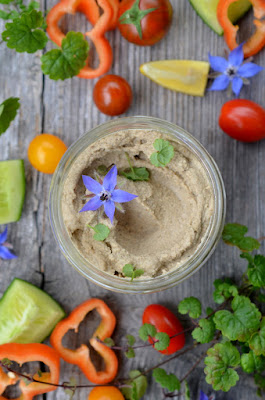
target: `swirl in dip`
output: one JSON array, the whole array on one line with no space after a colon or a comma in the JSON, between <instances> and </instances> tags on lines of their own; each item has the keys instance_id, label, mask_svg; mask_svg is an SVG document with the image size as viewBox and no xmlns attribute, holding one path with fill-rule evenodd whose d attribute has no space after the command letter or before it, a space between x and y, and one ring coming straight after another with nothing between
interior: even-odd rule
<instances>
[{"instance_id":1,"label":"swirl in dip","mask_svg":"<svg viewBox=\"0 0 265 400\"><path fill-rule=\"evenodd\" d=\"M214 197L207 173L202 163L195 154L184 145L168 136L153 130L138 130L123 130L105 137L88 146L74 163L65 182L62 199L62 208L64 223L72 241L82 255L96 267L110 274L122 276L122 270L125 264L132 264L138 269L144 269L144 274L139 279L154 277L161 275L181 266L199 247L207 231L214 209ZM95 172L99 166L104 165L108 167L114 164L118 167L118 184L124 182L122 189L139 197L123 205L124 213L116 209L113 225L103 212L97 211L79 212L88 199L84 199L84 195L89 194L83 183L82 175L88 175L95 179ZM164 167L157 167L151 164L150 157L155 150L153 146L154 141L159 138L170 141L174 148L174 158ZM127 152L134 167L146 167L150 174L149 181L131 181L122 176L120 172L128 169ZM102 223L108 226L111 230L107 239L102 242L93 239L94 231L87 226Z\"/></svg>"}]
</instances>

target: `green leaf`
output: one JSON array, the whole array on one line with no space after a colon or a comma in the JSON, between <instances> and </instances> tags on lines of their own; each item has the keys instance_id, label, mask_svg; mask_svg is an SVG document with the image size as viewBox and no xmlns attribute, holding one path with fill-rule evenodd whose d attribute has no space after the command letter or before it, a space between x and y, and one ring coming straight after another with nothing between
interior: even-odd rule
<instances>
[{"instance_id":1,"label":"green leaf","mask_svg":"<svg viewBox=\"0 0 265 400\"><path fill-rule=\"evenodd\" d=\"M16 117L17 111L20 107L19 98L14 98L12 97L7 99L1 104L0 105L0 135L4 133L8 128L10 124L14 119Z\"/></svg>"},{"instance_id":2,"label":"green leaf","mask_svg":"<svg viewBox=\"0 0 265 400\"><path fill-rule=\"evenodd\" d=\"M104 344L109 347L111 347L115 345L115 343L113 339L109 337L105 339L104 340Z\"/></svg>"},{"instance_id":3,"label":"green leaf","mask_svg":"<svg viewBox=\"0 0 265 400\"><path fill-rule=\"evenodd\" d=\"M148 170L144 167L132 167L132 169L128 169L124 171L121 172L122 175L128 179L134 181L148 181L150 175Z\"/></svg>"},{"instance_id":4,"label":"green leaf","mask_svg":"<svg viewBox=\"0 0 265 400\"><path fill-rule=\"evenodd\" d=\"M130 348L125 352L125 355L128 359L136 357L135 356L135 352L133 348L132 347L128 347Z\"/></svg>"},{"instance_id":5,"label":"green leaf","mask_svg":"<svg viewBox=\"0 0 265 400\"><path fill-rule=\"evenodd\" d=\"M258 287L264 287L265 285L265 257L262 255L255 255L253 259L249 254L240 254L241 258L245 258L249 261L247 273L250 282L253 286Z\"/></svg>"},{"instance_id":6,"label":"green leaf","mask_svg":"<svg viewBox=\"0 0 265 400\"><path fill-rule=\"evenodd\" d=\"M235 223L233 224L226 224L223 231L222 236L222 238L226 244L236 246L242 251L250 252L256 249L259 249L260 245L260 243L255 239L251 237L245 237L245 235L248 231L248 228L246 226Z\"/></svg>"},{"instance_id":7,"label":"green leaf","mask_svg":"<svg viewBox=\"0 0 265 400\"><path fill-rule=\"evenodd\" d=\"M255 383L258 387L258 391L257 392L258 396L260 396L260 398L262 394L263 393L261 392L265 390L265 377L263 377L263 376L259 374L255 374L254 377Z\"/></svg>"},{"instance_id":8,"label":"green leaf","mask_svg":"<svg viewBox=\"0 0 265 400\"><path fill-rule=\"evenodd\" d=\"M258 301L261 302L265 302L265 295L261 293L258 293Z\"/></svg>"},{"instance_id":9,"label":"green leaf","mask_svg":"<svg viewBox=\"0 0 265 400\"><path fill-rule=\"evenodd\" d=\"M94 226L88 225L88 226L96 232L93 236L94 239L98 241L104 241L108 236L110 232L110 229L105 225L100 223Z\"/></svg>"},{"instance_id":10,"label":"green leaf","mask_svg":"<svg viewBox=\"0 0 265 400\"><path fill-rule=\"evenodd\" d=\"M238 294L238 290L236 286L232 284L232 282L231 281L227 279L223 281L219 279L218 279L214 281L214 285L216 289L213 293L213 295L214 301L218 304L222 304L224 301L232 296L234 297Z\"/></svg>"},{"instance_id":11,"label":"green leaf","mask_svg":"<svg viewBox=\"0 0 265 400\"><path fill-rule=\"evenodd\" d=\"M42 70L44 74L49 75L50 79L57 80L59 79L64 80L70 78L78 74L83 67L85 66L85 62L88 55L89 46L82 33L76 32L68 32L66 36L62 41L62 49L55 49L48 52L41 57L42 65Z\"/></svg>"},{"instance_id":12,"label":"green leaf","mask_svg":"<svg viewBox=\"0 0 265 400\"><path fill-rule=\"evenodd\" d=\"M252 335L250 340L249 343L249 347L253 350L256 355L261 355L265 356L265 318L263 318L260 325L260 330Z\"/></svg>"},{"instance_id":13,"label":"green leaf","mask_svg":"<svg viewBox=\"0 0 265 400\"><path fill-rule=\"evenodd\" d=\"M129 346L133 346L135 343L135 337L133 335L127 334L126 337L127 341Z\"/></svg>"},{"instance_id":14,"label":"green leaf","mask_svg":"<svg viewBox=\"0 0 265 400\"><path fill-rule=\"evenodd\" d=\"M7 12L2 10L0 10L0 18L4 20L13 20L20 17L20 15L17 11L13 10Z\"/></svg>"},{"instance_id":15,"label":"green leaf","mask_svg":"<svg viewBox=\"0 0 265 400\"><path fill-rule=\"evenodd\" d=\"M169 392L173 392L176 390L180 390L180 382L178 378L173 374L167 374L165 370L161 368L157 368L153 370L153 376L156 382L160 384L163 388L165 388L169 390Z\"/></svg>"},{"instance_id":16,"label":"green leaf","mask_svg":"<svg viewBox=\"0 0 265 400\"><path fill-rule=\"evenodd\" d=\"M12 0L0 0L0 4L9 4L14 1Z\"/></svg>"},{"instance_id":17,"label":"green leaf","mask_svg":"<svg viewBox=\"0 0 265 400\"><path fill-rule=\"evenodd\" d=\"M163 139L156 139L153 145L157 152L152 153L150 160L152 164L158 167L163 167L169 163L172 159L174 156L174 148L170 143L170 142Z\"/></svg>"},{"instance_id":18,"label":"green leaf","mask_svg":"<svg viewBox=\"0 0 265 400\"><path fill-rule=\"evenodd\" d=\"M237 372L229 367L235 367L239 366L240 362L240 356L239 352L236 347L229 342L219 343L214 346L207 351L207 357L205 358L205 362L206 366L204 370L206 377L206 382L212 385L214 390L221 390L225 392L229 391L231 387L235 386L239 378Z\"/></svg>"},{"instance_id":19,"label":"green leaf","mask_svg":"<svg viewBox=\"0 0 265 400\"><path fill-rule=\"evenodd\" d=\"M140 269L136 269L132 264L126 264L123 268L123 272L124 276L132 278L131 279L132 282L133 280L133 279L138 277L144 274L144 270Z\"/></svg>"},{"instance_id":20,"label":"green leaf","mask_svg":"<svg viewBox=\"0 0 265 400\"><path fill-rule=\"evenodd\" d=\"M260 322L261 314L255 305L251 302L249 298L242 296L236 296L231 303L232 309L234 313L229 312L231 311L225 310L217 311L214 316L214 320L217 329L221 330L222 334L231 340L238 340L244 342L248 340L253 332L254 332L259 328Z\"/></svg>"},{"instance_id":21,"label":"green leaf","mask_svg":"<svg viewBox=\"0 0 265 400\"><path fill-rule=\"evenodd\" d=\"M170 342L170 338L168 334L163 332L158 332L157 334L156 332L155 339L159 341L154 344L154 348L159 351L163 351L164 350L168 347Z\"/></svg>"},{"instance_id":22,"label":"green leaf","mask_svg":"<svg viewBox=\"0 0 265 400\"><path fill-rule=\"evenodd\" d=\"M193 297L188 297L181 301L178 306L178 311L182 314L190 314L188 315L192 318L199 318L201 314L201 303L197 298Z\"/></svg>"},{"instance_id":23,"label":"green leaf","mask_svg":"<svg viewBox=\"0 0 265 400\"><path fill-rule=\"evenodd\" d=\"M154 337L156 335L157 331L154 325L146 323L140 327L140 328L138 333L141 340L146 341L148 340L149 336L152 337Z\"/></svg>"},{"instance_id":24,"label":"green leaf","mask_svg":"<svg viewBox=\"0 0 265 400\"><path fill-rule=\"evenodd\" d=\"M205 319L201 319L199 322L199 327L195 328L192 332L192 336L197 342L202 343L208 343L212 341L214 337L214 334L216 330L214 322L210 320Z\"/></svg>"},{"instance_id":25,"label":"green leaf","mask_svg":"<svg viewBox=\"0 0 265 400\"><path fill-rule=\"evenodd\" d=\"M126 381L126 384L132 384L132 387L128 388L129 387L124 387L120 389L123 394L127 400L137 400L141 399L144 395L146 391L147 387L147 379L145 376L141 375L140 371L136 370L132 370L129 374L130 379L133 379L133 381L130 380Z\"/></svg>"},{"instance_id":26,"label":"green leaf","mask_svg":"<svg viewBox=\"0 0 265 400\"><path fill-rule=\"evenodd\" d=\"M191 400L190 390L188 384L186 380L185 382L185 400Z\"/></svg>"},{"instance_id":27,"label":"green leaf","mask_svg":"<svg viewBox=\"0 0 265 400\"><path fill-rule=\"evenodd\" d=\"M7 42L7 47L14 49L18 52L22 52L33 53L39 50L44 48L48 40L48 39L44 31L40 29L43 25L44 21L42 14L40 11L33 10L29 12L23 12L19 18L15 18L12 22L5 25L6 30L2 34L2 39Z\"/></svg>"},{"instance_id":28,"label":"green leaf","mask_svg":"<svg viewBox=\"0 0 265 400\"><path fill-rule=\"evenodd\" d=\"M241 359L241 366L244 372L248 373L252 373L256 371L261 372L265 369L265 358L262 356L258 356L252 351L251 351L248 353L242 354Z\"/></svg>"}]
</instances>

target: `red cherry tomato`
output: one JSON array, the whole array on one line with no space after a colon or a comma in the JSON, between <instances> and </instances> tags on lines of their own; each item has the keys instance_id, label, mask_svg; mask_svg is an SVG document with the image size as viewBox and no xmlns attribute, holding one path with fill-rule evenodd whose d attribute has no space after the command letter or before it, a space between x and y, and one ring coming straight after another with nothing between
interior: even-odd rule
<instances>
[{"instance_id":1,"label":"red cherry tomato","mask_svg":"<svg viewBox=\"0 0 265 400\"><path fill-rule=\"evenodd\" d=\"M123 0L120 5L118 18L118 27L123 37L128 41L141 46L147 46L155 44L165 36L168 30L172 20L173 11L172 6L169 0L140 0L137 15L132 9L131 16L129 13L133 6L136 7L136 0ZM124 14L128 19L136 21L135 23L122 23ZM145 15L141 15L141 11L151 9L156 9ZM140 36L136 26L141 27L142 37Z\"/></svg>"},{"instance_id":2,"label":"red cherry tomato","mask_svg":"<svg viewBox=\"0 0 265 400\"><path fill-rule=\"evenodd\" d=\"M227 102L223 106L221 110L219 120L219 124L222 130L230 136L235 139L245 142L254 142L265 138L265 109L259 105L252 101L243 99L236 99Z\"/></svg>"},{"instance_id":3,"label":"red cherry tomato","mask_svg":"<svg viewBox=\"0 0 265 400\"><path fill-rule=\"evenodd\" d=\"M124 397L120 391L115 387L109 386L110 387L105 386L107 387L96 387L92 389L89 395L88 400L124 400Z\"/></svg>"},{"instance_id":4,"label":"red cherry tomato","mask_svg":"<svg viewBox=\"0 0 265 400\"><path fill-rule=\"evenodd\" d=\"M127 81L123 78L119 76L115 75L107 75L99 79L94 88L93 94L93 98L96 105L101 112L107 115L114 116L120 115L126 111L129 107L131 103L132 99L132 91L130 86Z\"/></svg>"},{"instance_id":5,"label":"red cherry tomato","mask_svg":"<svg viewBox=\"0 0 265 400\"><path fill-rule=\"evenodd\" d=\"M154 325L156 328L157 332L163 332L167 333L170 337L183 331L183 328L180 322L174 314L170 310L165 307L161 305L155 304L151 304L145 308L142 319L143 323L148 323ZM160 353L169 355L174 353L182 348L185 344L185 338L184 334L182 334L170 339L170 343L167 349L160 351ZM150 344L152 342L150 338Z\"/></svg>"}]
</instances>

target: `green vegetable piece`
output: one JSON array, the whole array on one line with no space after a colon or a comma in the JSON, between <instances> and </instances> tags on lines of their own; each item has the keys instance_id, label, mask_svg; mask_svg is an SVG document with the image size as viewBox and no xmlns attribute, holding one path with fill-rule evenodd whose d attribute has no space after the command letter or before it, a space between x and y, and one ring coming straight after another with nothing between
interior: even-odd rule
<instances>
[{"instance_id":1,"label":"green vegetable piece","mask_svg":"<svg viewBox=\"0 0 265 400\"><path fill-rule=\"evenodd\" d=\"M7 42L7 47L14 49L18 52L34 53L38 50L42 49L46 46L48 39L44 31L40 29L43 25L44 21L42 14L40 11L33 10L22 13L19 17L14 19L12 23L7 23L5 26L6 30L2 34L2 39Z\"/></svg>"},{"instance_id":2,"label":"green vegetable piece","mask_svg":"<svg viewBox=\"0 0 265 400\"><path fill-rule=\"evenodd\" d=\"M133 335L127 334L126 337L127 341L129 346L133 346L135 343L135 337Z\"/></svg>"},{"instance_id":3,"label":"green vegetable piece","mask_svg":"<svg viewBox=\"0 0 265 400\"><path fill-rule=\"evenodd\" d=\"M157 334L156 332L155 339L159 341L154 344L154 348L159 351L163 351L164 350L169 346L170 340L169 335L166 333L162 332L158 332Z\"/></svg>"},{"instance_id":4,"label":"green vegetable piece","mask_svg":"<svg viewBox=\"0 0 265 400\"><path fill-rule=\"evenodd\" d=\"M19 98L16 98L10 97L0 104L0 135L4 133L8 128L10 124L15 118L17 114L17 110L20 108Z\"/></svg>"},{"instance_id":5,"label":"green vegetable piece","mask_svg":"<svg viewBox=\"0 0 265 400\"><path fill-rule=\"evenodd\" d=\"M185 396L185 400L191 400L190 390L188 384L186 380L185 383L185 394L184 392Z\"/></svg>"},{"instance_id":6,"label":"green vegetable piece","mask_svg":"<svg viewBox=\"0 0 265 400\"><path fill-rule=\"evenodd\" d=\"M136 269L132 264L126 264L123 268L123 272L124 276L132 278L131 279L131 281L136 278L144 274L144 270L140 269Z\"/></svg>"},{"instance_id":7,"label":"green vegetable piece","mask_svg":"<svg viewBox=\"0 0 265 400\"><path fill-rule=\"evenodd\" d=\"M167 165L172 159L174 156L174 147L171 145L169 141L162 139L156 139L153 145L157 152L152 153L150 160L152 164L158 167L163 167Z\"/></svg>"},{"instance_id":8,"label":"green vegetable piece","mask_svg":"<svg viewBox=\"0 0 265 400\"><path fill-rule=\"evenodd\" d=\"M122 175L128 179L134 181L148 181L149 179L149 171L144 167L132 167L132 169L124 170L126 171L121 172Z\"/></svg>"},{"instance_id":9,"label":"green vegetable piece","mask_svg":"<svg viewBox=\"0 0 265 400\"><path fill-rule=\"evenodd\" d=\"M249 342L249 346L254 352L257 356L261 355L265 356L265 318L263 318L260 325L260 330L252 335L250 340Z\"/></svg>"},{"instance_id":10,"label":"green vegetable piece","mask_svg":"<svg viewBox=\"0 0 265 400\"><path fill-rule=\"evenodd\" d=\"M253 259L249 254L243 254L245 253L241 254L241 258L245 258L249 261L247 273L250 282L253 286L258 287L260 288L265 286L265 257L262 255L255 255Z\"/></svg>"},{"instance_id":11,"label":"green vegetable piece","mask_svg":"<svg viewBox=\"0 0 265 400\"><path fill-rule=\"evenodd\" d=\"M130 379L134 379L133 381L129 380L125 382L127 383L125 384L132 385L132 387L123 387L120 389L124 396L127 400L140 400L144 395L146 391L147 387L147 379L145 376L141 375L141 372L137 370L131 370L129 374Z\"/></svg>"},{"instance_id":12,"label":"green vegetable piece","mask_svg":"<svg viewBox=\"0 0 265 400\"><path fill-rule=\"evenodd\" d=\"M0 164L0 225L18 221L20 219L24 202L26 186L25 176L24 161L22 160L10 160L8 161L1 161Z\"/></svg>"},{"instance_id":13,"label":"green vegetable piece","mask_svg":"<svg viewBox=\"0 0 265 400\"><path fill-rule=\"evenodd\" d=\"M109 337L105 339L104 340L104 344L109 347L111 347L115 345L115 343L113 339Z\"/></svg>"},{"instance_id":14,"label":"green vegetable piece","mask_svg":"<svg viewBox=\"0 0 265 400\"><path fill-rule=\"evenodd\" d=\"M201 309L201 302L196 298L191 296L191 297L186 298L179 303L178 307L178 311L182 314L190 314L188 315L192 318L199 318L201 314L202 310Z\"/></svg>"},{"instance_id":15,"label":"green vegetable piece","mask_svg":"<svg viewBox=\"0 0 265 400\"><path fill-rule=\"evenodd\" d=\"M157 330L156 330L155 326L147 323L144 323L140 328L138 333L141 340L146 341L148 340L149 336L153 338L157 334Z\"/></svg>"},{"instance_id":16,"label":"green vegetable piece","mask_svg":"<svg viewBox=\"0 0 265 400\"><path fill-rule=\"evenodd\" d=\"M45 292L33 285L21 279L15 278L9 286L0 301L0 344L9 343L35 343L42 342L51 332L59 321L65 317L65 313L61 306Z\"/></svg>"},{"instance_id":17,"label":"green vegetable piece","mask_svg":"<svg viewBox=\"0 0 265 400\"><path fill-rule=\"evenodd\" d=\"M231 304L234 314L227 310L223 310L215 312L214 320L217 329L221 330L222 334L226 337L231 340L238 340L244 342L248 340L253 332L254 332L259 328L260 322L261 314L255 305L251 302L249 298L242 296L236 296L233 300Z\"/></svg>"},{"instance_id":18,"label":"green vegetable piece","mask_svg":"<svg viewBox=\"0 0 265 400\"><path fill-rule=\"evenodd\" d=\"M259 249L260 245L260 243L255 239L251 237L245 237L245 235L248 231L248 228L246 226L235 223L233 224L229 224L225 225L222 235L222 238L226 244L232 245L237 247L242 251L250 252L256 249Z\"/></svg>"},{"instance_id":19,"label":"green vegetable piece","mask_svg":"<svg viewBox=\"0 0 265 400\"><path fill-rule=\"evenodd\" d=\"M254 352L252 351L248 352L250 353L242 354L241 359L241 366L244 372L248 373L252 373L256 371L261 372L265 369L265 358L262 356L256 356Z\"/></svg>"},{"instance_id":20,"label":"green vegetable piece","mask_svg":"<svg viewBox=\"0 0 265 400\"><path fill-rule=\"evenodd\" d=\"M125 355L128 359L133 358L135 357L135 353L133 348L129 347L131 348L127 349L129 350L125 352Z\"/></svg>"},{"instance_id":21,"label":"green vegetable piece","mask_svg":"<svg viewBox=\"0 0 265 400\"><path fill-rule=\"evenodd\" d=\"M219 343L214 346L207 351L207 357L205 358L205 362L206 366L204 370L206 377L206 382L212 385L214 390L221 390L225 392L229 391L231 387L235 386L239 378L237 372L229 367L235 367L239 366L240 362L240 356L239 352L236 347L229 342Z\"/></svg>"},{"instance_id":22,"label":"green vegetable piece","mask_svg":"<svg viewBox=\"0 0 265 400\"><path fill-rule=\"evenodd\" d=\"M110 232L110 229L105 225L100 223L94 226L94 227L90 225L87 226L95 231L93 238L98 241L104 241L108 236Z\"/></svg>"},{"instance_id":23,"label":"green vegetable piece","mask_svg":"<svg viewBox=\"0 0 265 400\"><path fill-rule=\"evenodd\" d=\"M173 392L176 390L180 390L180 382L178 378L173 374L167 374L165 370L161 368L157 368L153 370L153 376L156 382L160 384L163 388L165 388L169 390L169 392Z\"/></svg>"},{"instance_id":24,"label":"green vegetable piece","mask_svg":"<svg viewBox=\"0 0 265 400\"><path fill-rule=\"evenodd\" d=\"M214 285L216 289L213 293L213 297L215 302L218 304L222 304L224 301L232 296L234 297L238 294L238 290L236 286L232 284L232 282L228 279L224 281L218 279L214 281Z\"/></svg>"},{"instance_id":25,"label":"green vegetable piece","mask_svg":"<svg viewBox=\"0 0 265 400\"><path fill-rule=\"evenodd\" d=\"M64 80L72 77L78 74L83 67L85 66L85 62L88 55L89 46L87 42L84 38L82 33L76 32L68 32L66 36L62 41L62 49L55 49L48 52L41 57L42 65L42 70L44 74L49 75L50 78L54 80Z\"/></svg>"},{"instance_id":26,"label":"green vegetable piece","mask_svg":"<svg viewBox=\"0 0 265 400\"><path fill-rule=\"evenodd\" d=\"M212 341L216 330L214 322L210 320L205 319L201 319L199 322L199 327L195 328L192 332L192 336L197 342L202 343L208 343Z\"/></svg>"}]
</instances>

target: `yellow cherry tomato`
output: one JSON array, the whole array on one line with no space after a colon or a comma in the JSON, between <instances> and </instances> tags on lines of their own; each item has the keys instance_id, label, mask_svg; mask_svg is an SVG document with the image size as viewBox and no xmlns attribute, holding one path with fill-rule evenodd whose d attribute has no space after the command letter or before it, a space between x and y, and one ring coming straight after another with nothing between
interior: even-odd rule
<instances>
[{"instance_id":1,"label":"yellow cherry tomato","mask_svg":"<svg viewBox=\"0 0 265 400\"><path fill-rule=\"evenodd\" d=\"M57 137L51 134L44 133L35 137L31 142L28 149L28 157L30 162L38 171L49 174L53 174L56 168L64 153L66 152L67 148L63 141Z\"/></svg>"},{"instance_id":2,"label":"yellow cherry tomato","mask_svg":"<svg viewBox=\"0 0 265 400\"><path fill-rule=\"evenodd\" d=\"M88 400L125 400L124 397L120 391L120 390L115 387L111 386L106 386L104 387L97 387L93 388L89 395Z\"/></svg>"}]
</instances>

